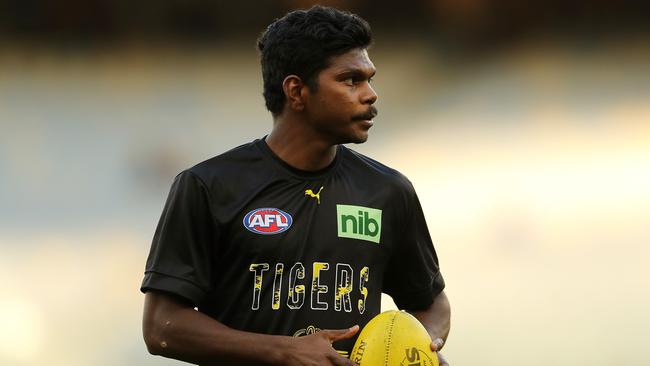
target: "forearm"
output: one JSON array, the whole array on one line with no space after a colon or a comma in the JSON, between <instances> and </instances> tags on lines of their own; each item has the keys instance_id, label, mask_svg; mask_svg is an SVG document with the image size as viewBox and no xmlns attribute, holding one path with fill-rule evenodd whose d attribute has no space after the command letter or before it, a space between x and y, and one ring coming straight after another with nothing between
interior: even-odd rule
<instances>
[{"instance_id":1,"label":"forearm","mask_svg":"<svg viewBox=\"0 0 650 366\"><path fill-rule=\"evenodd\" d=\"M155 305L145 304L145 314L143 324L143 329L148 349L153 354L197 364L206 365L272 365L281 363L282 356L280 350L285 349L289 337L267 335L240 331L230 328L210 317L187 306L166 302L162 303L156 302L155 296L164 296L159 294L147 294L145 301L157 303Z\"/></svg>"},{"instance_id":2,"label":"forearm","mask_svg":"<svg viewBox=\"0 0 650 366\"><path fill-rule=\"evenodd\" d=\"M443 290L435 297L433 302L427 309L421 310L406 310L418 319L425 327L433 340L437 338L440 338L446 341L450 330L450 305L446 295Z\"/></svg>"}]
</instances>

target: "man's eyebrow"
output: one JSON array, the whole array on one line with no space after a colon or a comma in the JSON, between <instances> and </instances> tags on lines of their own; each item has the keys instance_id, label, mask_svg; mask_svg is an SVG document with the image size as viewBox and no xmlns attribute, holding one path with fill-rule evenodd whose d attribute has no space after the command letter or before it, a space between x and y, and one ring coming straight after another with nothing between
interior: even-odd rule
<instances>
[{"instance_id":1,"label":"man's eyebrow","mask_svg":"<svg viewBox=\"0 0 650 366\"><path fill-rule=\"evenodd\" d=\"M367 74L366 69L354 68L347 68L349 69L344 69L339 72L337 72L337 76L342 77L359 76L366 77ZM374 76L376 73L376 69L372 68L369 76L370 78Z\"/></svg>"}]
</instances>

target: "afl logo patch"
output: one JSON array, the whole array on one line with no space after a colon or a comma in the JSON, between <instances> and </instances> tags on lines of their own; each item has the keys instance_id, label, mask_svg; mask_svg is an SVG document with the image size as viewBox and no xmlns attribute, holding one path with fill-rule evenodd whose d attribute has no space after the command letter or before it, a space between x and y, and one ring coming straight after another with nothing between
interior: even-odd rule
<instances>
[{"instance_id":1,"label":"afl logo patch","mask_svg":"<svg viewBox=\"0 0 650 366\"><path fill-rule=\"evenodd\" d=\"M244 227L250 231L258 234L267 235L277 234L288 230L292 224L292 219L291 215L276 208L260 208L253 210L246 214L243 220Z\"/></svg>"}]
</instances>

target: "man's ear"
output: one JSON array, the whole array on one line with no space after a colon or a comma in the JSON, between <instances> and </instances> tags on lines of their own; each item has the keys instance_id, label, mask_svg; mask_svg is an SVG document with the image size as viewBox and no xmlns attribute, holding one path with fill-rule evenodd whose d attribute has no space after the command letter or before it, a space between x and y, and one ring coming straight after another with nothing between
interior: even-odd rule
<instances>
[{"instance_id":1,"label":"man's ear","mask_svg":"<svg viewBox=\"0 0 650 366\"><path fill-rule=\"evenodd\" d=\"M293 75L289 75L284 79L282 84L284 93L286 98L288 107L296 111L300 111L304 110L305 105L304 94L306 86L300 77Z\"/></svg>"}]
</instances>

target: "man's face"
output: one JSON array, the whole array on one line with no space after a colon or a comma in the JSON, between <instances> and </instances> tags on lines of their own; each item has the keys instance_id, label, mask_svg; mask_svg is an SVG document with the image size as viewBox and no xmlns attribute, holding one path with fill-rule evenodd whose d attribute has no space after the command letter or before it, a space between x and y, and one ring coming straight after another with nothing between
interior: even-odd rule
<instances>
[{"instance_id":1,"label":"man's face","mask_svg":"<svg viewBox=\"0 0 650 366\"><path fill-rule=\"evenodd\" d=\"M373 105L378 98L370 84L371 79L375 72L375 68L365 49L355 49L338 56L332 57L328 67L320 72L318 76L318 87L316 92L309 91L306 105L309 121L316 132L332 144L353 143L361 143L366 141L368 137L368 131L373 125L372 119L376 116L377 110Z\"/></svg>"}]
</instances>

